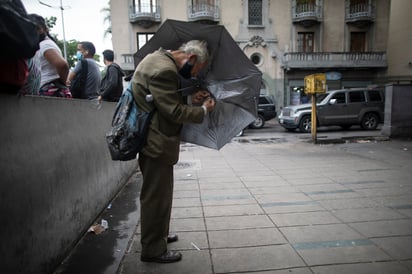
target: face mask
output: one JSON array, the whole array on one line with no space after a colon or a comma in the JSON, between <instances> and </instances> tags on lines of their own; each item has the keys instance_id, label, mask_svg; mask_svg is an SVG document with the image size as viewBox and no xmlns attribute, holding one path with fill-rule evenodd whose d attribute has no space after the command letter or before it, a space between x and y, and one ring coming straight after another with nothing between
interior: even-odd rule
<instances>
[{"instance_id":1,"label":"face mask","mask_svg":"<svg viewBox=\"0 0 412 274\"><path fill-rule=\"evenodd\" d=\"M83 59L83 56L81 52L79 51L77 51L76 54L77 59L79 60Z\"/></svg>"},{"instance_id":2,"label":"face mask","mask_svg":"<svg viewBox=\"0 0 412 274\"><path fill-rule=\"evenodd\" d=\"M193 65L188 62L190 61L187 61L179 71L179 73L183 78L187 79L191 77L191 71L193 67Z\"/></svg>"}]
</instances>

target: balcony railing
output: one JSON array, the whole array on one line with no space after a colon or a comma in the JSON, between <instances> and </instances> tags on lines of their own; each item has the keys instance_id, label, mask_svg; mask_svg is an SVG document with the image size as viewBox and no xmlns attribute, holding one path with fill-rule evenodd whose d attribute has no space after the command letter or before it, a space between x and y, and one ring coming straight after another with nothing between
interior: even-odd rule
<instances>
[{"instance_id":1,"label":"balcony railing","mask_svg":"<svg viewBox=\"0 0 412 274\"><path fill-rule=\"evenodd\" d=\"M140 5L142 6L131 6L130 8L129 19L131 23L136 23L141 25L144 27L150 27L152 24L161 22L161 19L160 6Z\"/></svg>"},{"instance_id":2,"label":"balcony railing","mask_svg":"<svg viewBox=\"0 0 412 274\"><path fill-rule=\"evenodd\" d=\"M204 3L200 4L189 4L188 9L188 17L189 21L200 21L207 20L216 22L219 21L220 17L219 12L219 6L216 2L215 6L210 4Z\"/></svg>"},{"instance_id":3,"label":"balcony railing","mask_svg":"<svg viewBox=\"0 0 412 274\"><path fill-rule=\"evenodd\" d=\"M298 5L292 7L292 21L295 23L300 23L306 25L311 25L321 21L321 8L323 8L319 5L314 4L310 3L304 3L302 4L296 4Z\"/></svg>"},{"instance_id":4,"label":"balcony railing","mask_svg":"<svg viewBox=\"0 0 412 274\"><path fill-rule=\"evenodd\" d=\"M346 21L347 23L360 22L373 22L375 18L375 12L372 3L357 3L353 4L349 4L346 9Z\"/></svg>"},{"instance_id":5,"label":"balcony railing","mask_svg":"<svg viewBox=\"0 0 412 274\"><path fill-rule=\"evenodd\" d=\"M122 69L126 71L133 71L135 69L134 64L134 55L132 54L122 54L121 57L120 64L119 64Z\"/></svg>"},{"instance_id":6,"label":"balcony railing","mask_svg":"<svg viewBox=\"0 0 412 274\"><path fill-rule=\"evenodd\" d=\"M334 68L386 68L387 66L386 52L318 52L316 53L285 53L283 60L283 67L288 70L291 69L301 69Z\"/></svg>"}]
</instances>

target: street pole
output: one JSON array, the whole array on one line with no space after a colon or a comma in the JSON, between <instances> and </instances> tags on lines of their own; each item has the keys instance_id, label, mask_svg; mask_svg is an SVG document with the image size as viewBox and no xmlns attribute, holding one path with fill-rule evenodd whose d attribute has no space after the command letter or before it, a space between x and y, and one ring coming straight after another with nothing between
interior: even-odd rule
<instances>
[{"instance_id":1,"label":"street pole","mask_svg":"<svg viewBox=\"0 0 412 274\"><path fill-rule=\"evenodd\" d=\"M64 20L63 11L64 9L62 4L62 0L60 0L60 4L61 14L62 22L63 38L64 57L66 60L67 62L67 53L66 42L65 33Z\"/></svg>"},{"instance_id":2,"label":"street pole","mask_svg":"<svg viewBox=\"0 0 412 274\"><path fill-rule=\"evenodd\" d=\"M315 145L317 142L317 126L316 121L317 119L316 114L317 116L316 109L316 93L314 93L311 95L312 107L311 124L311 128L312 140Z\"/></svg>"},{"instance_id":3,"label":"street pole","mask_svg":"<svg viewBox=\"0 0 412 274\"><path fill-rule=\"evenodd\" d=\"M61 12L62 24L63 36L63 40L64 58L67 62L67 54L66 41L65 36L64 19L63 12L64 8L63 7L62 0L60 0L60 6L57 8L60 8ZM56 6L52 6L39 0L37 1L42 5L52 8L56 8Z\"/></svg>"}]
</instances>

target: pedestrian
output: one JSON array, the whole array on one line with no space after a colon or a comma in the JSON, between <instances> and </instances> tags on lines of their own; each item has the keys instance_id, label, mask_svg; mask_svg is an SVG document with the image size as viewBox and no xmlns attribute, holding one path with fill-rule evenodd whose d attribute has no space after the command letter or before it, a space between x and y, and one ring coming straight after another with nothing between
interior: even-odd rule
<instances>
[{"instance_id":1,"label":"pedestrian","mask_svg":"<svg viewBox=\"0 0 412 274\"><path fill-rule=\"evenodd\" d=\"M124 73L120 66L114 62L114 52L108 49L103 52L103 61L106 66L101 82L100 88L99 95L98 99L104 101L117 102L119 99L123 91L123 79Z\"/></svg>"},{"instance_id":2,"label":"pedestrian","mask_svg":"<svg viewBox=\"0 0 412 274\"><path fill-rule=\"evenodd\" d=\"M78 61L73 69L69 73L66 84L71 87L73 98L88 99L97 99L99 90L100 89L101 75L99 67L96 62L93 58L95 54L95 47L93 43L88 41L82 41L77 44L77 51L76 56ZM74 82L79 81L82 77L84 73L85 81L82 83L80 91L73 91L73 87L76 86Z\"/></svg>"},{"instance_id":3,"label":"pedestrian","mask_svg":"<svg viewBox=\"0 0 412 274\"><path fill-rule=\"evenodd\" d=\"M151 123L146 143L138 157L138 161L143 180L140 196L141 212L141 241L142 247L141 260L147 262L169 263L179 261L182 257L181 253L167 249L167 243L178 241L178 235L169 235L169 227L173 196L173 167L177 162L179 157L180 135L183 123L201 123L206 115L214 109L215 101L206 94L202 104L198 105L199 97L196 93L193 97L193 104L187 104L188 97L179 92L179 74L185 78L189 78L193 75L197 75L200 70L206 66L209 56L206 41L191 40L181 46L178 50L168 51L160 49L148 55L140 62L135 71L132 80L132 90L138 107L144 111L155 110Z\"/></svg>"},{"instance_id":4,"label":"pedestrian","mask_svg":"<svg viewBox=\"0 0 412 274\"><path fill-rule=\"evenodd\" d=\"M30 14L29 16L36 24L39 35L40 47L35 56L40 64L40 70L41 74L39 95L47 96L66 97L71 97L70 91L65 84L69 71L69 66L67 62L63 57L62 53L55 40L50 34L44 18L37 14Z\"/></svg>"}]
</instances>

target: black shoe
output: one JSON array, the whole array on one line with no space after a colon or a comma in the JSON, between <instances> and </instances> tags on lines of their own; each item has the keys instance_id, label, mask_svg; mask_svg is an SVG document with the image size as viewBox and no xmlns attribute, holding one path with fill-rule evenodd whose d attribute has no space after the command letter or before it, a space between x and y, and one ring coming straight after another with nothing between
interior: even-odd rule
<instances>
[{"instance_id":1,"label":"black shoe","mask_svg":"<svg viewBox=\"0 0 412 274\"><path fill-rule=\"evenodd\" d=\"M178 241L178 235L174 234L169 234L171 235L168 235L167 239L167 243L170 243Z\"/></svg>"},{"instance_id":2,"label":"black shoe","mask_svg":"<svg viewBox=\"0 0 412 274\"><path fill-rule=\"evenodd\" d=\"M169 250L170 251L167 251L161 255L154 257L145 257L141 256L141 261L148 262L167 263L171 263L179 261L182 259L182 255L181 253L177 251L173 251Z\"/></svg>"}]
</instances>

